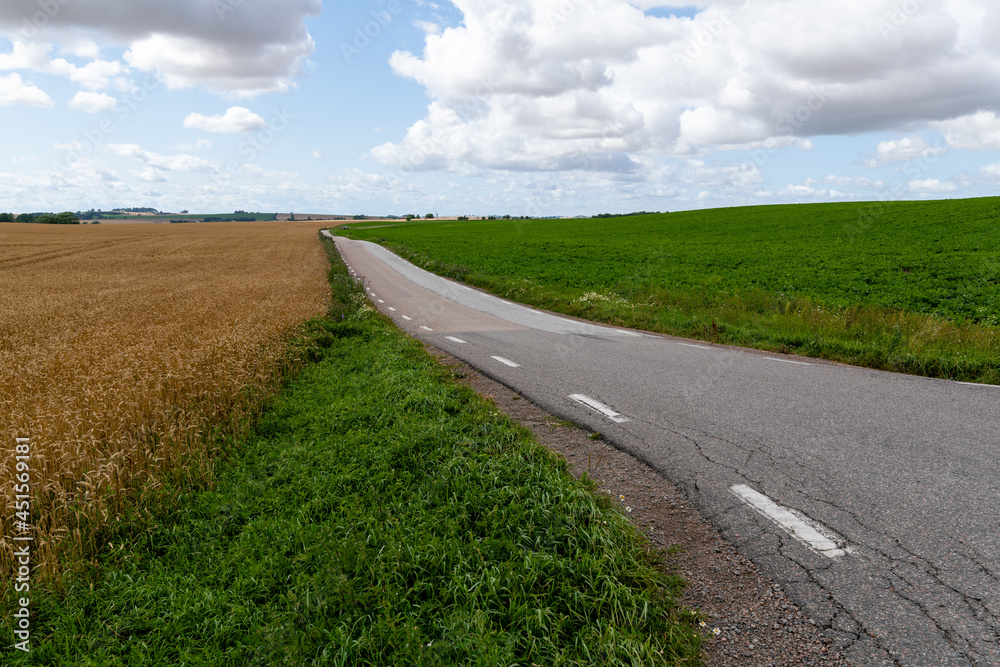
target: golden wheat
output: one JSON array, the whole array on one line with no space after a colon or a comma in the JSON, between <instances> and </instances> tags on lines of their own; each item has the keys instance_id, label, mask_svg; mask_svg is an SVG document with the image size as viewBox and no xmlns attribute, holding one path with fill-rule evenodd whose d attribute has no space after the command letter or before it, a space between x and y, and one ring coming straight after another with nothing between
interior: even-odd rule
<instances>
[{"instance_id":1,"label":"golden wheat","mask_svg":"<svg viewBox=\"0 0 1000 667\"><path fill-rule=\"evenodd\" d=\"M15 438L31 438L32 521L35 536L33 564L39 576L59 582L60 560L80 559L93 552L97 536L168 474L211 476L211 433L238 431L277 387L282 349L294 326L323 311L327 301L326 262L316 231L322 223L250 223L72 226L0 224L0 497L6 510L0 536L0 571L8 581L13 568Z\"/></svg>"}]
</instances>

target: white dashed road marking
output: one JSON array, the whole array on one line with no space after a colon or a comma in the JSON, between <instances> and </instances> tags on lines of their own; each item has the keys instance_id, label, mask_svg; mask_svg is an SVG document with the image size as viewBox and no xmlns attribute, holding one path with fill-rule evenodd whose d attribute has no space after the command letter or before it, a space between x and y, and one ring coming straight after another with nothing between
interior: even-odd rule
<instances>
[{"instance_id":1,"label":"white dashed road marking","mask_svg":"<svg viewBox=\"0 0 1000 667\"><path fill-rule=\"evenodd\" d=\"M630 420L606 405L585 395L579 394L572 394L569 398L586 406L602 414L613 422L618 423L624 423Z\"/></svg>"},{"instance_id":2,"label":"white dashed road marking","mask_svg":"<svg viewBox=\"0 0 1000 667\"><path fill-rule=\"evenodd\" d=\"M832 559L836 559L852 552L852 550L830 535L831 531L799 513L779 505L767 496L746 485L736 485L730 488L736 496L779 526L795 538L813 550Z\"/></svg>"},{"instance_id":3,"label":"white dashed road marking","mask_svg":"<svg viewBox=\"0 0 1000 667\"><path fill-rule=\"evenodd\" d=\"M683 343L679 343L680 345L699 349L712 349L711 347L698 345Z\"/></svg>"},{"instance_id":4,"label":"white dashed road marking","mask_svg":"<svg viewBox=\"0 0 1000 667\"><path fill-rule=\"evenodd\" d=\"M514 368L519 368L520 365L503 357L497 356L492 356L493 359L501 363Z\"/></svg>"},{"instance_id":5,"label":"white dashed road marking","mask_svg":"<svg viewBox=\"0 0 1000 667\"><path fill-rule=\"evenodd\" d=\"M412 321L412 318L409 317L405 315L402 315L402 318L407 321Z\"/></svg>"},{"instance_id":6,"label":"white dashed road marking","mask_svg":"<svg viewBox=\"0 0 1000 667\"><path fill-rule=\"evenodd\" d=\"M421 325L420 329L427 331L433 332L434 331L432 328L422 325Z\"/></svg>"},{"instance_id":7,"label":"white dashed road marking","mask_svg":"<svg viewBox=\"0 0 1000 667\"><path fill-rule=\"evenodd\" d=\"M455 337L449 336L445 336L446 339L456 343L462 344L466 344L466 341L463 340Z\"/></svg>"},{"instance_id":8,"label":"white dashed road marking","mask_svg":"<svg viewBox=\"0 0 1000 667\"><path fill-rule=\"evenodd\" d=\"M778 358L765 357L766 360L776 361L780 362L787 363L802 365L812 365L811 363L791 360Z\"/></svg>"},{"instance_id":9,"label":"white dashed road marking","mask_svg":"<svg viewBox=\"0 0 1000 667\"><path fill-rule=\"evenodd\" d=\"M396 312L396 309L392 307L388 307L388 310L394 312Z\"/></svg>"}]
</instances>

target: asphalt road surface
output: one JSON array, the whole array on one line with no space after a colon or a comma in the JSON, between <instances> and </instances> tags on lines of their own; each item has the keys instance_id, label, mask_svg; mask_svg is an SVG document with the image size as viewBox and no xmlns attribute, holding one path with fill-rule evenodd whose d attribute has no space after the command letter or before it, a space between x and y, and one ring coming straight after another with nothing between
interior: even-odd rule
<instances>
[{"instance_id":1,"label":"asphalt road surface","mask_svg":"<svg viewBox=\"0 0 1000 667\"><path fill-rule=\"evenodd\" d=\"M371 301L405 331L456 356L557 415L598 432L684 489L702 513L734 544L782 586L857 665L1000 666L1000 388L902 375L594 325L529 309L422 271L375 244L335 239L352 272L366 283Z\"/></svg>"}]
</instances>

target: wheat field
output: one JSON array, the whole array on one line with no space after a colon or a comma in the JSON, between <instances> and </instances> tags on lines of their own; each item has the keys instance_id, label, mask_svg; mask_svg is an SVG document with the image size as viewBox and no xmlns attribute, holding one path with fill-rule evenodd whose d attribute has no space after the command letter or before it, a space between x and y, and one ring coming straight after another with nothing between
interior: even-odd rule
<instances>
[{"instance_id":1,"label":"wheat field","mask_svg":"<svg viewBox=\"0 0 1000 667\"><path fill-rule=\"evenodd\" d=\"M238 433L279 385L286 341L300 322L323 312L328 301L327 262L316 233L322 222L260 222L248 223L67 226L0 224L0 497L6 510L0 540L0 571L7 580L14 570L12 537L16 438L30 438L31 520L34 533L32 564L35 575L59 583L62 562L82 559L99 547L101 531L135 508L168 475L211 476L213 434Z\"/></svg>"}]
</instances>

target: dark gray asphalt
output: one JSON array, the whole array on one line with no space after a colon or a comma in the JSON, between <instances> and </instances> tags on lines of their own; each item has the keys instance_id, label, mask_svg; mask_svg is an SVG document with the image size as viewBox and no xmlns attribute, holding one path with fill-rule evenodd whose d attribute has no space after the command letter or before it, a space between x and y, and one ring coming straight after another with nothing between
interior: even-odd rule
<instances>
[{"instance_id":1,"label":"dark gray asphalt","mask_svg":"<svg viewBox=\"0 0 1000 667\"><path fill-rule=\"evenodd\" d=\"M772 576L857 665L1000 666L1000 388L966 385L609 328L541 313L422 272L375 244L336 239L347 262L369 286L374 304L411 334L453 354L554 413L600 433L686 490L702 513L745 554ZM813 549L735 495L734 485L748 485L808 522L849 553L833 559ZM598 400L628 420L620 424L570 398L578 394ZM496 355L519 365L516 369L497 360Z\"/></svg>"}]
</instances>

